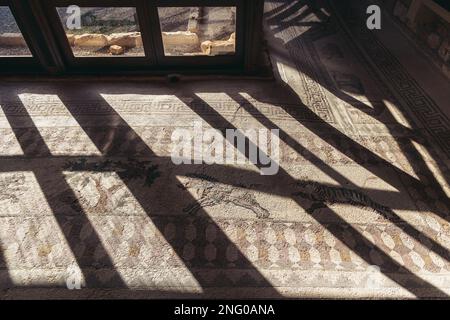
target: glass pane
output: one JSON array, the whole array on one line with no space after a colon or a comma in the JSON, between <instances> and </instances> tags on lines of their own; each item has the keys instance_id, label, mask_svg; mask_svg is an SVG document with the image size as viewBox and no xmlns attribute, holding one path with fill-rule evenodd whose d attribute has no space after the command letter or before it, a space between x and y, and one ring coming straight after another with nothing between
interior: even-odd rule
<instances>
[{"instance_id":1,"label":"glass pane","mask_svg":"<svg viewBox=\"0 0 450 320\"><path fill-rule=\"evenodd\" d=\"M158 11L160 22L165 55L168 56L181 56L204 55L211 56L235 54L236 11L236 7L159 7Z\"/></svg>"},{"instance_id":2,"label":"glass pane","mask_svg":"<svg viewBox=\"0 0 450 320\"><path fill-rule=\"evenodd\" d=\"M145 56L139 25L137 18L136 9L131 7L85 7L71 6L69 7L58 7L57 10L73 52L74 56L79 57L106 57Z\"/></svg>"},{"instance_id":3,"label":"glass pane","mask_svg":"<svg viewBox=\"0 0 450 320\"><path fill-rule=\"evenodd\" d=\"M0 56L32 56L32 55L20 30L9 7L5 6L0 6Z\"/></svg>"}]
</instances>

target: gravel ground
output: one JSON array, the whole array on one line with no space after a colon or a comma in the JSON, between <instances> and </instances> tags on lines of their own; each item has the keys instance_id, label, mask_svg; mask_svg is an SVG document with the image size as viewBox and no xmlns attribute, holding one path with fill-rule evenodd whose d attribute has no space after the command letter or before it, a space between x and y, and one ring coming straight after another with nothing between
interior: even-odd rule
<instances>
[{"instance_id":1,"label":"gravel ground","mask_svg":"<svg viewBox=\"0 0 450 320\"><path fill-rule=\"evenodd\" d=\"M20 32L20 31L11 12L9 8L5 6L0 6L0 33L15 33Z\"/></svg>"},{"instance_id":2,"label":"gravel ground","mask_svg":"<svg viewBox=\"0 0 450 320\"><path fill-rule=\"evenodd\" d=\"M139 31L139 25L135 17L136 10L133 8L122 7L124 8L81 8L81 29L69 30L66 27L66 23L68 15L66 12L66 7L56 9L63 23L64 28L71 33L77 34L90 33L101 33L106 34Z\"/></svg>"},{"instance_id":3,"label":"gravel ground","mask_svg":"<svg viewBox=\"0 0 450 320\"><path fill-rule=\"evenodd\" d=\"M94 48L72 47L75 56L80 57L87 57L91 56L104 57L128 57L132 56L134 57L145 56L144 48L131 48L125 49L125 53L121 55L114 56L110 54L107 47L99 48L100 49Z\"/></svg>"},{"instance_id":4,"label":"gravel ground","mask_svg":"<svg viewBox=\"0 0 450 320\"><path fill-rule=\"evenodd\" d=\"M0 33L19 33L20 31L11 12L9 8L5 6L0 6ZM12 47L0 46L0 56L27 56L32 55L27 47Z\"/></svg>"},{"instance_id":5,"label":"gravel ground","mask_svg":"<svg viewBox=\"0 0 450 320\"><path fill-rule=\"evenodd\" d=\"M31 54L27 47L10 47L0 46L0 56L30 56Z\"/></svg>"}]
</instances>

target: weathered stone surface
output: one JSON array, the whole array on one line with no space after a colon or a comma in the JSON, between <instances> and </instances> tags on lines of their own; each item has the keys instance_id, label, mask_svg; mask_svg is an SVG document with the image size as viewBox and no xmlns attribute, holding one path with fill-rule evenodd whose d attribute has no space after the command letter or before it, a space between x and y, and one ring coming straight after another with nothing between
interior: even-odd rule
<instances>
[{"instance_id":1,"label":"weathered stone surface","mask_svg":"<svg viewBox=\"0 0 450 320\"><path fill-rule=\"evenodd\" d=\"M201 17L201 22L198 27L198 33L202 41L211 40L211 41L223 39L223 34L229 34L235 31L235 20L236 14L234 8L224 7L204 7L202 11Z\"/></svg>"},{"instance_id":2,"label":"weathered stone surface","mask_svg":"<svg viewBox=\"0 0 450 320\"><path fill-rule=\"evenodd\" d=\"M7 46L27 46L26 42L21 33L4 33L0 35L0 45Z\"/></svg>"},{"instance_id":3,"label":"weathered stone surface","mask_svg":"<svg viewBox=\"0 0 450 320\"><path fill-rule=\"evenodd\" d=\"M112 45L111 47L110 45L109 52L113 55L120 55L124 53L124 48L121 46L116 45Z\"/></svg>"},{"instance_id":4,"label":"weathered stone surface","mask_svg":"<svg viewBox=\"0 0 450 320\"><path fill-rule=\"evenodd\" d=\"M209 55L211 54L211 50L213 42L208 40L209 41L205 41L201 43L201 49L203 53Z\"/></svg>"},{"instance_id":5,"label":"weathered stone surface","mask_svg":"<svg viewBox=\"0 0 450 320\"><path fill-rule=\"evenodd\" d=\"M199 46L199 39L197 34L187 31L178 31L176 32L163 32L162 35L164 46L166 51L173 51L171 50L178 51L190 50Z\"/></svg>"},{"instance_id":6,"label":"weathered stone surface","mask_svg":"<svg viewBox=\"0 0 450 320\"><path fill-rule=\"evenodd\" d=\"M68 41L70 46L73 46L74 44L75 39L75 35L73 34L66 34Z\"/></svg>"},{"instance_id":7,"label":"weathered stone surface","mask_svg":"<svg viewBox=\"0 0 450 320\"><path fill-rule=\"evenodd\" d=\"M207 55L218 55L234 53L235 51L235 43L234 38L233 40L221 41L206 41L202 42L201 47L203 53Z\"/></svg>"},{"instance_id":8,"label":"weathered stone surface","mask_svg":"<svg viewBox=\"0 0 450 320\"><path fill-rule=\"evenodd\" d=\"M142 38L141 36L137 36L136 38L135 36L135 47L137 48L141 48L143 47L143 43Z\"/></svg>"},{"instance_id":9,"label":"weathered stone surface","mask_svg":"<svg viewBox=\"0 0 450 320\"><path fill-rule=\"evenodd\" d=\"M117 45L119 46L131 48L136 47L137 38L141 38L140 33L136 32L132 32L130 33L114 33L108 36L108 44L111 45Z\"/></svg>"},{"instance_id":10,"label":"weathered stone surface","mask_svg":"<svg viewBox=\"0 0 450 320\"><path fill-rule=\"evenodd\" d=\"M249 79L182 81L175 86L151 82L56 82L0 84L1 107L0 128L0 298L146 298L153 297L234 298L309 297L332 298L387 298L448 297L450 293L450 265L448 259L450 236L448 197L450 189L444 178L449 175L448 144L438 145L443 132L450 127L443 112L448 104L435 102L413 77L416 72L403 66L401 56L395 57L369 30L360 30L361 23L344 18L316 37L301 37L305 30L288 28L277 31L277 38L268 35L276 78L272 81ZM275 176L260 176L252 164L174 165L171 159L172 133L179 128L194 130L195 121L216 128L262 129L269 125L282 130L280 146L280 173ZM363 87L364 97L339 99L333 94L348 95L315 75L326 74L339 80L340 88ZM283 16L283 21L303 22L298 12L291 12L293 17ZM424 58L412 51L406 53L409 60L418 61ZM280 1L267 1L268 9L272 11L280 6ZM82 290L68 290L69 285L78 281ZM342 23L348 23L350 33L341 29ZM330 45L343 54L330 54ZM267 212L271 213L269 219L257 218ZM383 217L388 212L402 219ZM430 76L430 83L440 85Z\"/></svg>"},{"instance_id":11,"label":"weathered stone surface","mask_svg":"<svg viewBox=\"0 0 450 320\"><path fill-rule=\"evenodd\" d=\"M76 35L74 38L74 44L75 46L86 47L103 47L108 45L108 37L102 34L83 34L81 35Z\"/></svg>"}]
</instances>

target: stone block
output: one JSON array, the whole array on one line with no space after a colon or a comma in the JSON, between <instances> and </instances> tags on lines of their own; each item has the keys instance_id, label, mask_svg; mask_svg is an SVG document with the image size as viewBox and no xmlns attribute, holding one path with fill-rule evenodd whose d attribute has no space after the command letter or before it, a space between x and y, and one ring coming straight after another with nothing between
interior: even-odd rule
<instances>
[{"instance_id":1,"label":"stone block","mask_svg":"<svg viewBox=\"0 0 450 320\"><path fill-rule=\"evenodd\" d=\"M112 45L116 45L124 47L131 48L136 47L136 38L140 38L141 36L139 32L133 32L129 33L114 33L108 36L108 44L112 46Z\"/></svg>"},{"instance_id":2,"label":"stone block","mask_svg":"<svg viewBox=\"0 0 450 320\"><path fill-rule=\"evenodd\" d=\"M210 56L219 55L230 54L235 52L235 41L230 38L230 40L222 41L206 41L202 42L201 47L202 52L207 55L212 55Z\"/></svg>"},{"instance_id":3,"label":"stone block","mask_svg":"<svg viewBox=\"0 0 450 320\"><path fill-rule=\"evenodd\" d=\"M168 45L197 45L199 44L199 40L197 34L192 32L186 31L178 31L176 32L163 32L162 34L164 43Z\"/></svg>"},{"instance_id":4,"label":"stone block","mask_svg":"<svg viewBox=\"0 0 450 320\"><path fill-rule=\"evenodd\" d=\"M190 14L189 18L187 31L194 33L198 33L199 31L199 24L200 14L200 10L201 9L193 7L195 8L191 8Z\"/></svg>"},{"instance_id":5,"label":"stone block","mask_svg":"<svg viewBox=\"0 0 450 320\"><path fill-rule=\"evenodd\" d=\"M76 35L74 38L74 44L75 46L84 47L104 47L108 45L108 37L102 34L83 34L81 35Z\"/></svg>"},{"instance_id":6,"label":"stone block","mask_svg":"<svg viewBox=\"0 0 450 320\"><path fill-rule=\"evenodd\" d=\"M162 35L164 47L164 51L169 54L186 54L200 51L200 41L196 33L191 32L187 31L179 31L175 32L163 32Z\"/></svg>"},{"instance_id":7,"label":"stone block","mask_svg":"<svg viewBox=\"0 0 450 320\"><path fill-rule=\"evenodd\" d=\"M113 55L122 55L124 52L124 48L122 46L116 45L112 45L111 47L110 45L109 52Z\"/></svg>"},{"instance_id":8,"label":"stone block","mask_svg":"<svg viewBox=\"0 0 450 320\"><path fill-rule=\"evenodd\" d=\"M70 46L74 46L75 39L75 35L71 34L66 34L68 41Z\"/></svg>"}]
</instances>

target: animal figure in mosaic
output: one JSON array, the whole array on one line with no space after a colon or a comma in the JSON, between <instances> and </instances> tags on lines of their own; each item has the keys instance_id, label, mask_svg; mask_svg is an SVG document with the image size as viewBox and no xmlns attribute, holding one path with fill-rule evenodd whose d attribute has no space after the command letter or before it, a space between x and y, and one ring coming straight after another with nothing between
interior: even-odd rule
<instances>
[{"instance_id":1,"label":"animal figure in mosaic","mask_svg":"<svg viewBox=\"0 0 450 320\"><path fill-rule=\"evenodd\" d=\"M327 205L340 204L347 204L375 212L388 219L392 219L396 216L391 209L374 201L367 195L357 190L326 185L313 181L306 180L297 183L296 185L297 191L292 194L294 196L304 198L314 203L306 210L310 214L314 214L316 210L327 207Z\"/></svg>"},{"instance_id":2,"label":"animal figure in mosaic","mask_svg":"<svg viewBox=\"0 0 450 320\"><path fill-rule=\"evenodd\" d=\"M195 190L199 198L184 208L183 211L190 214L195 214L202 208L210 207L222 204L230 204L250 210L255 214L257 218L268 218L270 214L268 210L262 207L258 202L253 194L246 187L242 185L238 187L222 184L216 179L207 175L194 173L192 174L187 174L188 181L179 185L180 188Z\"/></svg>"},{"instance_id":3,"label":"animal figure in mosaic","mask_svg":"<svg viewBox=\"0 0 450 320\"><path fill-rule=\"evenodd\" d=\"M123 209L133 202L133 198L131 194L124 191L123 184L119 183L114 183L116 174L124 181L142 181L145 187L150 187L160 175L157 165L153 165L148 161L139 161L134 159L120 160L87 161L83 158L65 164L64 169L72 171L69 176L73 183L78 186L75 189L65 190L58 194L58 199L62 202L68 205L74 210L78 212L84 210L81 208L89 208L90 212L98 213L100 214L112 210ZM82 189L95 190L96 197L86 199ZM101 172L101 175L87 175L79 173L79 171L97 172ZM88 192L85 194L90 194L93 192Z\"/></svg>"},{"instance_id":4,"label":"animal figure in mosaic","mask_svg":"<svg viewBox=\"0 0 450 320\"><path fill-rule=\"evenodd\" d=\"M127 201L133 198L123 191L123 184L114 184L108 187L109 183L106 180L113 175L113 173L107 172L100 177L98 176L84 176L79 173L69 175L69 179L76 187L64 191L58 194L58 199L63 203L68 204L75 212L80 212L88 208L90 213L102 214L106 212L120 208L126 205ZM83 189L87 189L91 193L88 193L96 196L91 198L86 197L86 193Z\"/></svg>"},{"instance_id":5,"label":"animal figure in mosaic","mask_svg":"<svg viewBox=\"0 0 450 320\"><path fill-rule=\"evenodd\" d=\"M13 175L9 175L0 178L0 201L8 201L19 202L20 195L26 191L25 179L25 175L21 174L15 174Z\"/></svg>"}]
</instances>

